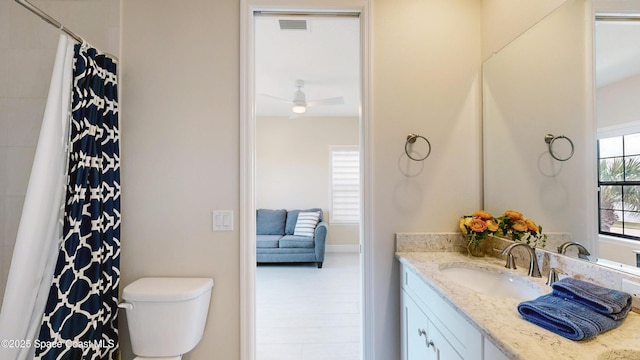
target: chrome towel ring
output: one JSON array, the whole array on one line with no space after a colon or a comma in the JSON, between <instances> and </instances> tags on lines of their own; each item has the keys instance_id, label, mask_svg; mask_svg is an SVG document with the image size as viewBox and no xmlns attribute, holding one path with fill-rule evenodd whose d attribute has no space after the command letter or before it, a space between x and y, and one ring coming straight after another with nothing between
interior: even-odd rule
<instances>
[{"instance_id":1,"label":"chrome towel ring","mask_svg":"<svg viewBox=\"0 0 640 360\"><path fill-rule=\"evenodd\" d=\"M571 139L566 136L562 135L558 136L555 136L551 134L547 134L544 139L545 143L549 144L548 145L550 155L555 159L559 161L566 161L570 159L574 154L574 149L575 151L574 145ZM553 150L553 146L554 142L559 139L565 139L570 144L571 150L570 154L565 158L560 158L554 154Z\"/></svg>"},{"instance_id":2,"label":"chrome towel ring","mask_svg":"<svg viewBox=\"0 0 640 360\"><path fill-rule=\"evenodd\" d=\"M407 136L405 144L405 152L408 157L412 160L417 161L422 161L424 160L430 155L431 151L431 145L428 139L427 139L423 136L411 133L407 135ZM424 157L420 158L415 158L410 154L409 147L410 144L414 144L417 140L417 139L421 139L425 141L428 146L428 151L426 155Z\"/></svg>"}]
</instances>

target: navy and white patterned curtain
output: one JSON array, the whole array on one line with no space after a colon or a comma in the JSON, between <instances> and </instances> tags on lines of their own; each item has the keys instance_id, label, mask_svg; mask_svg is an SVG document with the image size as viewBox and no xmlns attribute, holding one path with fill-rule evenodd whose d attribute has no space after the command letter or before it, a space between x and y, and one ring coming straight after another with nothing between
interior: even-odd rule
<instances>
[{"instance_id":1,"label":"navy and white patterned curtain","mask_svg":"<svg viewBox=\"0 0 640 360\"><path fill-rule=\"evenodd\" d=\"M118 352L118 331L117 324L120 248L120 164L116 64L109 58L86 46L76 45L74 57L72 114L70 134L70 150L62 242L51 287L36 346L35 359L62 359L66 360L115 359Z\"/></svg>"}]
</instances>

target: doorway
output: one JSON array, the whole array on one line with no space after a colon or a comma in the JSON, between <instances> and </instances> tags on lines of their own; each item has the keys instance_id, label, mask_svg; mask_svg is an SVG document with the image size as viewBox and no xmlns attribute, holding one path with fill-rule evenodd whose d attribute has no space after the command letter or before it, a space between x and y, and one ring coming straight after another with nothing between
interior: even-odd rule
<instances>
[{"instance_id":1,"label":"doorway","mask_svg":"<svg viewBox=\"0 0 640 360\"><path fill-rule=\"evenodd\" d=\"M318 125L322 118L349 118L350 114L344 113L332 116L330 112L339 110L335 103L315 108L309 106L303 116L293 113L296 92L301 89L308 100L324 100L342 97L342 104L351 103L354 99L347 99L345 84L340 84L337 77L316 78L312 75L296 75L283 82L284 92L276 88L261 90L258 79L261 70L258 58L255 13L274 15L268 5L246 0L242 5L241 121L241 231L241 344L243 360L261 359L256 357L256 227L255 219L256 209L261 207L304 208L310 207L294 195L294 202L283 205L276 202L271 204L260 195L265 184L274 181L261 178L259 132L263 124L258 122L265 117L275 126L299 127L308 126L303 135L280 136L280 142L293 138L311 141L319 138L317 129L328 124ZM323 6L287 12L289 16L286 20L298 20L302 17L322 18L325 23L331 16L331 12L356 14L359 43L355 45L358 55L358 66L354 72L356 77L355 86L359 92L356 96L357 149L360 153L360 219L356 244L341 244L338 239L328 240L329 250L325 256L328 262L333 257L336 265L343 263L341 255L333 255L332 250L351 247L356 250L359 294L359 349L357 358L366 360L368 351L367 340L371 332L365 327L367 316L367 295L371 290L366 277L370 256L366 244L369 232L367 220L371 212L367 207L369 203L367 153L370 142L367 123L368 111L368 53L367 36L369 6L368 1L357 1L350 4L344 4L338 9L322 9L321 13L316 10ZM303 264L301 270L312 270L317 274L323 271L330 272L329 263L325 262L325 269L308 268ZM321 205L328 218L332 220L332 205ZM261 113L268 98L272 101L271 113ZM323 26L307 21L308 29L319 29ZM333 230L328 231L333 235L340 233L337 220ZM304 51L304 43L297 42L299 50L297 57ZM325 163L324 169L330 168L329 161L318 160ZM283 265L275 268L277 272L290 265ZM324 86L324 93L312 93ZM284 169L285 177L292 171ZM287 56L275 52L272 56ZM337 145L351 145L338 141ZM269 191L269 195L275 195L277 191ZM278 113L279 109L286 109L284 113ZM283 64L284 60L280 57L278 63ZM339 134L341 130L336 129L332 132ZM306 65L318 66L307 61ZM297 31L288 28L281 31ZM269 75L274 75L276 71L269 71ZM277 10L282 14L282 7Z\"/></svg>"},{"instance_id":2,"label":"doorway","mask_svg":"<svg viewBox=\"0 0 640 360\"><path fill-rule=\"evenodd\" d=\"M297 359L301 360L326 359L360 360L361 341L359 234L360 196L359 184L360 94L360 30L358 13L326 13L254 12L256 141L255 196L258 212L257 230L256 307L256 360ZM294 210L313 211L321 209L317 233L312 242L298 236L280 222L280 232L272 228L277 222L264 223L266 212L283 212L288 223L298 215ZM276 232L285 234L279 241L274 239Z\"/></svg>"}]
</instances>

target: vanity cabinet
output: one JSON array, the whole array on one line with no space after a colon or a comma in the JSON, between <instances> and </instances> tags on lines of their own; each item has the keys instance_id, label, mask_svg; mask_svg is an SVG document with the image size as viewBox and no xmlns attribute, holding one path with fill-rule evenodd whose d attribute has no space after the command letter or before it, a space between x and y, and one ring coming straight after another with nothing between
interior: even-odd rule
<instances>
[{"instance_id":1,"label":"vanity cabinet","mask_svg":"<svg viewBox=\"0 0 640 360\"><path fill-rule=\"evenodd\" d=\"M500 350L487 339L436 291L425 283L422 279L403 264L401 264L401 318L402 360L494 360L509 359Z\"/></svg>"}]
</instances>

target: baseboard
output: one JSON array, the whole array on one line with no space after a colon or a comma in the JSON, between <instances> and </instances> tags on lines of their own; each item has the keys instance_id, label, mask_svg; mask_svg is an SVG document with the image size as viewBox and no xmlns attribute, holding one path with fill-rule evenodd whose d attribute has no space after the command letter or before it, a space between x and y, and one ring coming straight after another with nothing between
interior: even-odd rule
<instances>
[{"instance_id":1,"label":"baseboard","mask_svg":"<svg viewBox=\"0 0 640 360\"><path fill-rule=\"evenodd\" d=\"M325 250L328 253L359 253L360 251L360 245L358 244L354 244L350 245L326 245Z\"/></svg>"}]
</instances>

